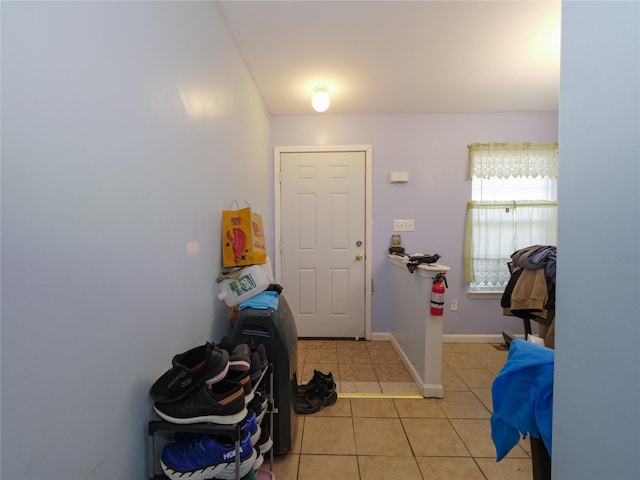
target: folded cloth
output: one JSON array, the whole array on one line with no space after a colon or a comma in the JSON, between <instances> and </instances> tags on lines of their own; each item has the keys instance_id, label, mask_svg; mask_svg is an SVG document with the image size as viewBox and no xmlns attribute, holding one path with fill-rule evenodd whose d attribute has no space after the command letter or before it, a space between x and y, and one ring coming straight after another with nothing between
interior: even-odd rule
<instances>
[{"instance_id":1,"label":"folded cloth","mask_svg":"<svg viewBox=\"0 0 640 480\"><path fill-rule=\"evenodd\" d=\"M409 260L407 264L407 267L410 273L413 273L417 267L421 264L434 264L441 258L439 254L435 254L433 255L418 255L408 256Z\"/></svg>"},{"instance_id":2,"label":"folded cloth","mask_svg":"<svg viewBox=\"0 0 640 480\"><path fill-rule=\"evenodd\" d=\"M265 309L272 308L277 311L278 307L278 300L279 296L278 292L274 291L264 291L246 300L239 305L240 310L247 308Z\"/></svg>"},{"instance_id":3,"label":"folded cloth","mask_svg":"<svg viewBox=\"0 0 640 480\"><path fill-rule=\"evenodd\" d=\"M520 339L515 339L510 343L508 360L496 377L492 385L493 411L491 418L491 437L496 448L497 462L505 457L520 440L520 434L524 439L528 433L534 438L541 438L550 454L552 443L551 437L553 390L554 350Z\"/></svg>"},{"instance_id":4,"label":"folded cloth","mask_svg":"<svg viewBox=\"0 0 640 480\"><path fill-rule=\"evenodd\" d=\"M545 274L548 282L555 283L556 277L557 247L552 245L534 245L515 251L511 256L512 262L514 266L531 269L545 269Z\"/></svg>"}]
</instances>

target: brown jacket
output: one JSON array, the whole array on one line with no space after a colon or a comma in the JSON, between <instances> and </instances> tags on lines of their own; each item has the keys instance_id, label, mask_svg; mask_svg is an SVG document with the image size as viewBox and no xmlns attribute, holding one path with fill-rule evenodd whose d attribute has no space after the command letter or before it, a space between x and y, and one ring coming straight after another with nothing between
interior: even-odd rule
<instances>
[{"instance_id":1,"label":"brown jacket","mask_svg":"<svg viewBox=\"0 0 640 480\"><path fill-rule=\"evenodd\" d=\"M511 296L510 308L503 308L503 314L515 316L532 318L533 316L547 319L548 315L546 308L548 300L548 292L544 269L523 269L512 291Z\"/></svg>"}]
</instances>

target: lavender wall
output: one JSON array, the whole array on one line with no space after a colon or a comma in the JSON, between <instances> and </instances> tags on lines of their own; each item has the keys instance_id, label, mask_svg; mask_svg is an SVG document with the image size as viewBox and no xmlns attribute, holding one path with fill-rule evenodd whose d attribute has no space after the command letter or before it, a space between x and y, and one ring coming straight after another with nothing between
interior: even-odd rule
<instances>
[{"instance_id":1,"label":"lavender wall","mask_svg":"<svg viewBox=\"0 0 640 480\"><path fill-rule=\"evenodd\" d=\"M229 313L214 296L215 279L221 267L220 211L234 199L247 200L264 211L266 228L271 230L272 176L268 114L215 2L2 2L2 406L2 479L148 479L146 422L153 417L148 388L171 364L172 355L211 340L219 340L229 329ZM200 253L187 254L186 243L199 241Z\"/></svg>"},{"instance_id":2,"label":"lavender wall","mask_svg":"<svg viewBox=\"0 0 640 480\"><path fill-rule=\"evenodd\" d=\"M558 112L543 113L450 114L338 116L326 115L298 116L275 116L271 118L272 142L276 146L371 144L373 151L373 246L372 271L375 289L372 300L372 332L389 332L391 319L390 284L391 271L387 256L394 219L415 218L415 232L402 232L403 244L408 252L439 253L442 257L441 262L453 268L448 275L447 299L458 299L458 311L444 310L444 334L499 334L505 328L521 334L523 325L515 318L502 316L498 298L482 299L467 298L463 275L463 238L467 202L470 198L471 186L468 176L468 144L475 142L499 142L520 141L543 142L558 141ZM389 172L409 170L411 181L407 184L392 184L388 182Z\"/></svg>"}]
</instances>

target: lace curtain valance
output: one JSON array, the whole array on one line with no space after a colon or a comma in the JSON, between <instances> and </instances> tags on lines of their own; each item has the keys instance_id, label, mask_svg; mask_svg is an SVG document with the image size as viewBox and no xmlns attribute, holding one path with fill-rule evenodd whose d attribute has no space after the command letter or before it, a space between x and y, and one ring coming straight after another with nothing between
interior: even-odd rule
<instances>
[{"instance_id":1,"label":"lace curtain valance","mask_svg":"<svg viewBox=\"0 0 640 480\"><path fill-rule=\"evenodd\" d=\"M523 143L475 143L468 146L470 151L470 177L485 178L495 177L499 178L548 176L552 178L558 178L558 142L545 144Z\"/></svg>"}]
</instances>

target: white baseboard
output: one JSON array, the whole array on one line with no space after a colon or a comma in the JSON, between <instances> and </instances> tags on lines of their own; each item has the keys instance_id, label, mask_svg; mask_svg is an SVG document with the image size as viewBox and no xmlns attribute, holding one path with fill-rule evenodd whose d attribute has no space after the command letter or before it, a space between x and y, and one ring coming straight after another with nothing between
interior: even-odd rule
<instances>
[{"instance_id":1,"label":"white baseboard","mask_svg":"<svg viewBox=\"0 0 640 480\"><path fill-rule=\"evenodd\" d=\"M372 341L389 341L391 340L391 336L390 332L372 332Z\"/></svg>"},{"instance_id":2,"label":"white baseboard","mask_svg":"<svg viewBox=\"0 0 640 480\"><path fill-rule=\"evenodd\" d=\"M504 338L501 334L493 335L495 334L479 334L475 335L471 334L444 334L443 337L443 343L478 343L501 344L505 343ZM514 337L523 338L523 335L515 335Z\"/></svg>"},{"instance_id":3,"label":"white baseboard","mask_svg":"<svg viewBox=\"0 0 640 480\"><path fill-rule=\"evenodd\" d=\"M443 334L443 343L477 343L500 344L504 343L504 337L500 334ZM391 336L390 332L372 332L372 341L391 341L392 336ZM518 338L524 338L524 335L514 335Z\"/></svg>"},{"instance_id":4,"label":"white baseboard","mask_svg":"<svg viewBox=\"0 0 640 480\"><path fill-rule=\"evenodd\" d=\"M443 343L504 343L504 340L501 334L496 335L484 334L444 334L443 337Z\"/></svg>"}]
</instances>

